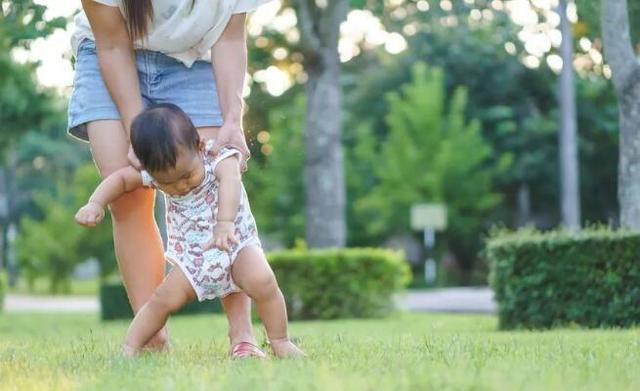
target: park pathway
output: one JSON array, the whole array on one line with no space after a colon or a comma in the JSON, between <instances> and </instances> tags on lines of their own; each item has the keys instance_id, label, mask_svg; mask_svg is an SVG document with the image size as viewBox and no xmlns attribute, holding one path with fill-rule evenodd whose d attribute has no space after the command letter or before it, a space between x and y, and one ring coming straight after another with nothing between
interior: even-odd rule
<instances>
[{"instance_id":1,"label":"park pathway","mask_svg":"<svg viewBox=\"0 0 640 391\"><path fill-rule=\"evenodd\" d=\"M496 306L491 289L487 287L465 288L449 288L426 290L412 290L396 296L396 304L399 308L414 311L439 312L482 313L496 313ZM99 300L95 297L55 296L36 296L16 294L8 294L5 301L5 309L6 313L30 312L99 312Z\"/></svg>"},{"instance_id":2,"label":"park pathway","mask_svg":"<svg viewBox=\"0 0 640 391\"><path fill-rule=\"evenodd\" d=\"M41 296L17 294L8 294L5 300L5 310L7 313L30 312L99 312L99 303L97 298L92 296L85 297L77 296Z\"/></svg>"},{"instance_id":3,"label":"park pathway","mask_svg":"<svg viewBox=\"0 0 640 391\"><path fill-rule=\"evenodd\" d=\"M493 292L489 287L458 287L456 288L448 288L425 290L412 290L400 295L396 298L396 303L399 308L414 311L439 312L480 313L496 313L497 309Z\"/></svg>"}]
</instances>

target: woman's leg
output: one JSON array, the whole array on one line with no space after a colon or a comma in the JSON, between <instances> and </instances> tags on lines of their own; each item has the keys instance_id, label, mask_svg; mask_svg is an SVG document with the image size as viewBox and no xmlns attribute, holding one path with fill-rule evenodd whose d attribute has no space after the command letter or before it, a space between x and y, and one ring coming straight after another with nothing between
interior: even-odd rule
<instances>
[{"instance_id":1,"label":"woman's leg","mask_svg":"<svg viewBox=\"0 0 640 391\"><path fill-rule=\"evenodd\" d=\"M134 314L148 301L155 289L163 280L165 263L162 242L153 214L154 192L148 189L141 189L122 196L111 205L114 245L119 268ZM93 121L87 125L93 158L102 176L106 176L118 169L128 165L127 153L130 143L119 120ZM165 327L150 342L148 348L161 349L166 345L168 337Z\"/></svg>"},{"instance_id":2,"label":"woman's leg","mask_svg":"<svg viewBox=\"0 0 640 391\"><path fill-rule=\"evenodd\" d=\"M257 345L253 331L251 320L251 299L243 292L236 292L228 295L221 299L221 302L229 323L229 337L231 346L234 346L241 342L248 342Z\"/></svg>"},{"instance_id":3,"label":"woman's leg","mask_svg":"<svg viewBox=\"0 0 640 391\"><path fill-rule=\"evenodd\" d=\"M288 339L287 322L287 313L284 298L273 273L267 261L261 248L256 246L247 246L240 251L232 267L232 276L235 283L255 301L258 312L265 328L273 350L278 357L299 357L305 355Z\"/></svg>"},{"instance_id":4,"label":"woman's leg","mask_svg":"<svg viewBox=\"0 0 640 391\"><path fill-rule=\"evenodd\" d=\"M191 285L179 267L174 267L164 281L155 291L147 303L143 305L136 315L129 328L123 349L123 353L127 356L132 356L139 352L143 346L149 342L150 338L156 334L163 326L166 322L169 315L178 310L187 303L195 299L196 295Z\"/></svg>"},{"instance_id":5,"label":"woman's leg","mask_svg":"<svg viewBox=\"0 0 640 391\"><path fill-rule=\"evenodd\" d=\"M241 292L231 294L220 300L222 304L229 323L229 335L231 346L234 346L240 342L249 342L256 345L255 338L252 327L250 314L251 310L251 300L245 293ZM216 138L219 127L202 127L197 129L202 140L207 140Z\"/></svg>"}]
</instances>

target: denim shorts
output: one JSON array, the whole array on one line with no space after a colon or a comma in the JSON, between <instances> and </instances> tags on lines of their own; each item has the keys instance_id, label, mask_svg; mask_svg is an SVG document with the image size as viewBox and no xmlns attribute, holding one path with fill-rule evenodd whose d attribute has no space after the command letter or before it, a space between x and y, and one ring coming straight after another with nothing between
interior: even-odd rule
<instances>
[{"instance_id":1,"label":"denim shorts","mask_svg":"<svg viewBox=\"0 0 640 391\"><path fill-rule=\"evenodd\" d=\"M186 112L196 127L221 126L223 122L216 86L211 63L204 61L196 61L190 69L180 62L159 52L142 50L136 50L136 61L140 90L145 107L155 103L173 102ZM99 120L120 120L120 114L108 91L101 75L96 52L95 42L86 38L79 46L76 61L74 83L68 110L68 133L82 140L88 141L87 123Z\"/></svg>"}]
</instances>

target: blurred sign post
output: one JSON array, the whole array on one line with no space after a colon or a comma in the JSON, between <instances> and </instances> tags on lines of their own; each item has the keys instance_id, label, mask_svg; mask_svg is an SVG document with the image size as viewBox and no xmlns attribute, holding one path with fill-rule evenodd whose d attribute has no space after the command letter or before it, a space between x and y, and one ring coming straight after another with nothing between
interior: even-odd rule
<instances>
[{"instance_id":1,"label":"blurred sign post","mask_svg":"<svg viewBox=\"0 0 640 391\"><path fill-rule=\"evenodd\" d=\"M429 284L435 283L436 278L436 263L433 257L433 249L435 245L435 232L446 230L447 222L447 210L445 205L441 204L414 204L411 209L411 227L415 230L423 230L424 234L424 243L429 255L425 260L425 281Z\"/></svg>"}]
</instances>

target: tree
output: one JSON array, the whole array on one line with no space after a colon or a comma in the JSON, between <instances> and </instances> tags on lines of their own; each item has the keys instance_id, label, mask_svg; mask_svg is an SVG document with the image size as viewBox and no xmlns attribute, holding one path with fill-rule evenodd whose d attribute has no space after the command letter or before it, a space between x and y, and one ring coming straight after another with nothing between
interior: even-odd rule
<instances>
[{"instance_id":1,"label":"tree","mask_svg":"<svg viewBox=\"0 0 640 391\"><path fill-rule=\"evenodd\" d=\"M16 63L12 56L12 50L16 48L29 49L31 41L49 35L54 29L64 27L66 21L62 18L57 18L50 21L44 21L44 14L47 6L34 4L33 0L25 0L16 2L3 2L0 6L0 108L0 155L9 144L16 136L45 122L49 116L55 113L57 109L50 93L39 87L34 79L34 71L37 64L29 63Z\"/></svg>"},{"instance_id":2,"label":"tree","mask_svg":"<svg viewBox=\"0 0 640 391\"><path fill-rule=\"evenodd\" d=\"M306 155L305 166L306 196L306 242L311 247L343 247L346 241L345 205L346 201L342 144L342 91L340 83L340 62L338 50L338 41L340 33L340 25L345 18L349 4L348 0L298 0L296 4L304 58L304 66L309 78L306 84L307 105L305 133Z\"/></svg>"},{"instance_id":3,"label":"tree","mask_svg":"<svg viewBox=\"0 0 640 391\"><path fill-rule=\"evenodd\" d=\"M413 68L413 82L402 87L402 93L392 92L388 94L389 112L386 119L390 132L373 164L379 180L377 185L371 189L370 194L362 203L363 213L373 216L368 227L374 234L378 232L407 232L409 228L409 211L412 204L423 202L436 202L447 204L450 225L445 235L449 248L453 250L462 269L470 275L479 245L479 233L488 214L497 206L501 199L500 195L492 191L492 182L497 173L506 169L511 161L507 155L498 157L498 165L489 164L493 152L490 146L483 138L479 121L466 122L465 113L467 98L466 90L461 87L455 91L446 109L443 71L436 68L430 69L423 63L416 63Z\"/></svg>"},{"instance_id":4,"label":"tree","mask_svg":"<svg viewBox=\"0 0 640 391\"><path fill-rule=\"evenodd\" d=\"M75 225L71 217L74 213L73 209L48 194L40 194L36 199L36 203L45 213L44 219L39 221L27 216L23 218L20 225L21 231L16 242L17 258L22 272L31 288L38 277L46 276L49 280L49 289L51 293L66 293L70 291L69 279L75 265L80 262L77 250L83 231L82 227Z\"/></svg>"},{"instance_id":5,"label":"tree","mask_svg":"<svg viewBox=\"0 0 640 391\"><path fill-rule=\"evenodd\" d=\"M289 247L294 245L297 240L304 238L305 224L305 200L304 177L305 146L304 141L305 103L304 93L299 93L285 106L273 108L269 113L268 128L258 138L263 161L258 165L250 163L250 168L243 176L260 231L265 237L274 239Z\"/></svg>"},{"instance_id":6,"label":"tree","mask_svg":"<svg viewBox=\"0 0 640 391\"><path fill-rule=\"evenodd\" d=\"M630 34L629 18L626 0L602 0L602 24L605 54L612 69L613 81L617 94L619 109L620 136L619 177L618 193L620 208L620 220L623 227L634 229L640 229L640 147L638 146L640 134L639 130L640 118L640 65L635 54Z\"/></svg>"},{"instance_id":7,"label":"tree","mask_svg":"<svg viewBox=\"0 0 640 391\"><path fill-rule=\"evenodd\" d=\"M65 26L66 22L62 17L48 21L44 21L45 6L36 4L31 0L10 2L0 2L0 269L4 266L8 248L6 244L8 228L11 223L16 223L17 219L15 204L15 185L12 174L15 165L16 157L12 155L7 163L5 153L18 137L27 131L44 125L50 116L58 111L51 93L39 87L34 77L35 63L17 63L12 56L12 51L17 48L28 50L31 42L35 39L46 36L56 28ZM4 166L9 165L8 169Z\"/></svg>"},{"instance_id":8,"label":"tree","mask_svg":"<svg viewBox=\"0 0 640 391\"><path fill-rule=\"evenodd\" d=\"M78 208L86 202L100 180L99 176L92 163L86 163L75 170L71 181L59 181L54 192L44 189L36 192L34 200L41 217L25 216L20 221L20 231L16 244L19 267L30 287L39 277L48 277L51 293L68 292L71 273L77 264L91 257L97 258L100 264L100 277L105 278L115 270L116 262L112 244L111 224L108 216L96 227L89 229L82 227L75 223L73 217Z\"/></svg>"},{"instance_id":9,"label":"tree","mask_svg":"<svg viewBox=\"0 0 640 391\"><path fill-rule=\"evenodd\" d=\"M562 222L570 229L578 229L580 225L580 202L577 133L577 123L574 80L573 75L573 37L571 31L571 26L567 14L567 0L560 0L557 12L560 14L562 41L560 50L563 63L560 79L560 121L559 134L561 201Z\"/></svg>"},{"instance_id":10,"label":"tree","mask_svg":"<svg viewBox=\"0 0 640 391\"><path fill-rule=\"evenodd\" d=\"M113 240L111 216L108 212L102 223L97 226L90 229L83 228L82 232L75 245L77 248L77 255L79 260L85 260L91 258L97 259L99 266L100 278L104 280L112 274L116 270L117 264L115 253L113 249ZM73 223L73 217L78 208L85 204L101 180L99 173L92 162L88 162L76 169L70 187L71 197L73 201L72 205L71 212L67 217L69 222Z\"/></svg>"}]
</instances>

